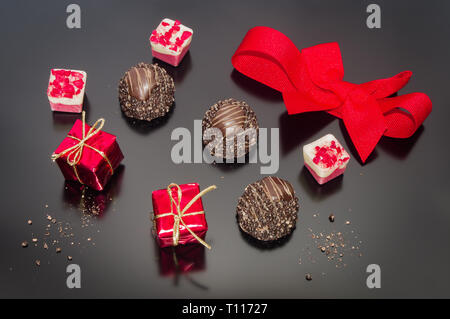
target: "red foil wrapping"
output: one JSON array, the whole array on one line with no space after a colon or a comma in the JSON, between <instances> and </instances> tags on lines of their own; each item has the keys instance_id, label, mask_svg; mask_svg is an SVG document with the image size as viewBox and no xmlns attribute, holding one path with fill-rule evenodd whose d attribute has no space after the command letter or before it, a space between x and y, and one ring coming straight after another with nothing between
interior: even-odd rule
<instances>
[{"instance_id":1,"label":"red foil wrapping","mask_svg":"<svg viewBox=\"0 0 450 319\"><path fill-rule=\"evenodd\" d=\"M80 161L76 166L77 171L82 183L99 191L103 190L105 186L110 179L112 174L108 163L99 153L93 150L88 147L84 147ZM86 144L103 152L110 162L113 169L117 168L124 157L116 140L116 136L100 130L99 132L87 140ZM55 159L66 180L72 180L79 181L75 173L74 168L67 163L67 154ZM67 136L53 153L58 154L80 142ZM81 120L77 120L68 134L79 139L83 139L82 126L83 124ZM85 132L89 132L90 126L85 123Z\"/></svg>"},{"instance_id":2,"label":"red foil wrapping","mask_svg":"<svg viewBox=\"0 0 450 319\"><path fill-rule=\"evenodd\" d=\"M204 270L205 268L205 247L200 244L192 244L183 246L160 248L159 251L159 265L160 275L164 276L168 276Z\"/></svg>"},{"instance_id":3,"label":"red foil wrapping","mask_svg":"<svg viewBox=\"0 0 450 319\"><path fill-rule=\"evenodd\" d=\"M162 247L174 246L173 238L174 216L170 215L159 218L156 216L172 212L171 211L171 202L168 194L167 189L161 189L152 192L152 197L154 216L154 224L156 239L159 246ZM202 239L204 239L208 228L205 216L205 214L200 214L183 216L183 220L187 226L198 236ZM182 210L190 200L200 192L198 183L181 184L180 186L182 193L180 208ZM197 239L193 237L185 227L180 223L180 228L179 244L198 243ZM186 212L186 214L191 213L205 211L200 197ZM174 186L171 190L174 199L178 204L178 197L177 190ZM173 208L173 212L176 213L176 208L174 204Z\"/></svg>"}]
</instances>

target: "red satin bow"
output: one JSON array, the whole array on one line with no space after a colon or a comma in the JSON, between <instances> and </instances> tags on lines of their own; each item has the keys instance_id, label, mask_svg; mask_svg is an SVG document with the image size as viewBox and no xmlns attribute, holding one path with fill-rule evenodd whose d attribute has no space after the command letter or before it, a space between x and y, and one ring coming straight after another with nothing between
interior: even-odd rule
<instances>
[{"instance_id":1,"label":"red satin bow","mask_svg":"<svg viewBox=\"0 0 450 319\"><path fill-rule=\"evenodd\" d=\"M280 32L268 27L256 27L249 30L232 58L232 64L240 72L282 93L288 113L293 114L312 111L325 111L343 120L346 128L363 162L365 161L383 135L398 138L408 138L415 132L432 110L432 102L425 93L413 93L395 97L389 97L407 84L413 72L408 71L402 72L390 78L372 81L358 85L343 80L344 70L339 47L336 42L322 44L304 49L300 52L289 38Z\"/></svg>"}]
</instances>

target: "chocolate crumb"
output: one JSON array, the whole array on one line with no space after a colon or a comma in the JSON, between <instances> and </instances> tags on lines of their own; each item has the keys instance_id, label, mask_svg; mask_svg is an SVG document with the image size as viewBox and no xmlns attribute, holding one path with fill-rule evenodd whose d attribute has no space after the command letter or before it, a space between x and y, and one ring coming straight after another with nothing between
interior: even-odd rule
<instances>
[{"instance_id":1,"label":"chocolate crumb","mask_svg":"<svg viewBox=\"0 0 450 319\"><path fill-rule=\"evenodd\" d=\"M35 262L36 266L40 267L39 266L41 265L41 261L40 260L36 260Z\"/></svg>"},{"instance_id":2,"label":"chocolate crumb","mask_svg":"<svg viewBox=\"0 0 450 319\"><path fill-rule=\"evenodd\" d=\"M203 143L205 146L205 151L207 151L214 157L221 160L228 159L240 158L248 154L250 150L257 142L257 137L259 126L253 109L245 102L230 98L231 99L222 100L211 106L206 112L202 121ZM214 128L217 129L222 133L222 138L214 139L210 136L203 135L209 130Z\"/></svg>"},{"instance_id":3,"label":"chocolate crumb","mask_svg":"<svg viewBox=\"0 0 450 319\"><path fill-rule=\"evenodd\" d=\"M309 273L305 275L305 279L308 281L311 281L312 279L311 273L310 275Z\"/></svg>"},{"instance_id":4,"label":"chocolate crumb","mask_svg":"<svg viewBox=\"0 0 450 319\"><path fill-rule=\"evenodd\" d=\"M39 242L38 241L38 239L36 238L32 238L32 242L35 243Z\"/></svg>"},{"instance_id":5,"label":"chocolate crumb","mask_svg":"<svg viewBox=\"0 0 450 319\"><path fill-rule=\"evenodd\" d=\"M21 246L24 248L28 247L28 243L29 242L25 241L23 242L22 242Z\"/></svg>"},{"instance_id":6,"label":"chocolate crumb","mask_svg":"<svg viewBox=\"0 0 450 319\"><path fill-rule=\"evenodd\" d=\"M346 223L344 224L349 225L350 223L350 221L346 221Z\"/></svg>"},{"instance_id":7,"label":"chocolate crumb","mask_svg":"<svg viewBox=\"0 0 450 319\"><path fill-rule=\"evenodd\" d=\"M56 248L56 253L61 253L61 250L63 250L59 247Z\"/></svg>"},{"instance_id":8,"label":"chocolate crumb","mask_svg":"<svg viewBox=\"0 0 450 319\"><path fill-rule=\"evenodd\" d=\"M240 228L243 232L256 239L267 243L275 241L291 234L294 229L298 217L297 214L299 207L298 200L290 183L274 176L266 177L247 186L244 191L243 195L239 198L237 208L237 218Z\"/></svg>"},{"instance_id":9,"label":"chocolate crumb","mask_svg":"<svg viewBox=\"0 0 450 319\"><path fill-rule=\"evenodd\" d=\"M155 64L140 63L129 69L119 81L119 100L122 111L127 117L140 120L152 121L154 119L165 116L172 108L174 101L174 94L175 88L173 78L162 68Z\"/></svg>"},{"instance_id":10,"label":"chocolate crumb","mask_svg":"<svg viewBox=\"0 0 450 319\"><path fill-rule=\"evenodd\" d=\"M72 261L73 257L72 259L72 256L67 256L67 259L70 261Z\"/></svg>"},{"instance_id":11,"label":"chocolate crumb","mask_svg":"<svg viewBox=\"0 0 450 319\"><path fill-rule=\"evenodd\" d=\"M27 221L28 225L32 225L32 220L29 220Z\"/></svg>"},{"instance_id":12,"label":"chocolate crumb","mask_svg":"<svg viewBox=\"0 0 450 319\"><path fill-rule=\"evenodd\" d=\"M329 216L329 220L330 222L334 222L335 221L335 217L334 214L330 214Z\"/></svg>"}]
</instances>

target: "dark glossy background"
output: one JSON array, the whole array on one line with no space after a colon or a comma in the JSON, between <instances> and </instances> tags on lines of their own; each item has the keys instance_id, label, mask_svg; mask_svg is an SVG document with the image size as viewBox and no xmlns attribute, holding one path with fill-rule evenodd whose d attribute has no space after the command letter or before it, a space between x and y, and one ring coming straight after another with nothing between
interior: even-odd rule
<instances>
[{"instance_id":1,"label":"dark glossy background","mask_svg":"<svg viewBox=\"0 0 450 319\"><path fill-rule=\"evenodd\" d=\"M82 10L82 30L69 30L65 26L67 1L2 1L0 5L0 26L2 42L0 53L2 101L0 135L1 150L0 279L0 297L152 297L233 298L406 297L449 297L450 270L449 149L449 107L450 1L374 1L382 7L382 29L370 30L365 25L367 1L191 1L78 1ZM233 71L230 58L248 29L257 25L271 26L287 34L299 48L337 40L342 51L347 80L358 83L389 76L405 70L414 71L413 79L401 93L426 92L433 101L433 112L413 137L406 140L382 139L366 165L361 166L341 122L323 113L287 116L280 94ZM193 128L193 119L201 119L207 108L218 100L230 97L246 100L255 110L261 127L280 127L280 168L277 175L291 181L302 203L297 228L284 246L269 250L262 250L248 243L241 234L235 220L235 206L246 185L260 178L259 165L254 164L231 168L203 164L175 165L170 158L172 130L177 127ZM122 170L111 184L113 200L101 218L95 219L89 229L77 233L83 244L79 247L62 246L63 254L32 247L23 250L19 243L43 232L47 212L75 227L80 224L80 214L76 207L77 199L65 191L63 176L49 157L79 116L52 114L45 92L51 67L65 67L86 70L88 74L86 106L90 124L100 117L107 119L105 130L116 135L125 157ZM176 82L176 107L165 122L153 127L128 122L120 111L117 95L118 80L129 67L141 61L152 62L148 39L150 33L163 17L177 18L195 30L191 51L178 68L166 67ZM219 188L204 198L209 228L207 239L214 249L204 252L204 263L198 271L178 278L160 276L158 250L151 236L151 192L172 182L199 182L203 188L215 183ZM344 177L319 187L303 167L301 146L327 133L333 133L351 153L352 157ZM362 258L346 258L346 267L339 269L314 247L308 228L341 231L354 230L362 242ZM71 254L82 269L82 289L69 290L66 286L66 254ZM382 289L369 290L366 286L366 266L372 263L380 264L382 272ZM304 252L310 246L317 263L309 262ZM86 235L94 237L95 247L84 242ZM337 221L331 225L326 219L333 211ZM310 283L303 278L308 271L314 276ZM38 270L34 265L36 257L44 263ZM25 222L30 218L34 221L31 227Z\"/></svg>"}]
</instances>

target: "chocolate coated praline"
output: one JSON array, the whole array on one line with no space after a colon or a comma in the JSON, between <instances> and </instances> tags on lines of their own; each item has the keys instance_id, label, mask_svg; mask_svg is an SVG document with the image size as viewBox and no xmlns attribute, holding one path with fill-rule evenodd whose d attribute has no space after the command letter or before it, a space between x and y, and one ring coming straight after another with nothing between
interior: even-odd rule
<instances>
[{"instance_id":1,"label":"chocolate coated praline","mask_svg":"<svg viewBox=\"0 0 450 319\"><path fill-rule=\"evenodd\" d=\"M204 134L203 142L209 149L211 155L228 159L238 158L247 154L252 146L257 143L257 136L259 128L255 113L246 102L231 98L220 101L213 105L209 109L205 114L202 123L202 127L203 135L209 128L215 128L219 130L222 135L222 139L205 138Z\"/></svg>"},{"instance_id":2,"label":"chocolate coated praline","mask_svg":"<svg viewBox=\"0 0 450 319\"><path fill-rule=\"evenodd\" d=\"M128 70L120 80L119 85L119 100L121 108L125 115L132 118L149 121L162 116L169 112L174 100L174 93L175 89L172 77L162 68L155 64L140 63Z\"/></svg>"},{"instance_id":3,"label":"chocolate coated praline","mask_svg":"<svg viewBox=\"0 0 450 319\"><path fill-rule=\"evenodd\" d=\"M237 208L237 217L240 228L249 235L258 240L266 242L274 241L282 238L288 235L294 230L297 219L297 213L299 208L298 199L295 195L292 185L288 182L277 177L266 177L261 180L255 182L247 186L242 196L239 198Z\"/></svg>"}]
</instances>

